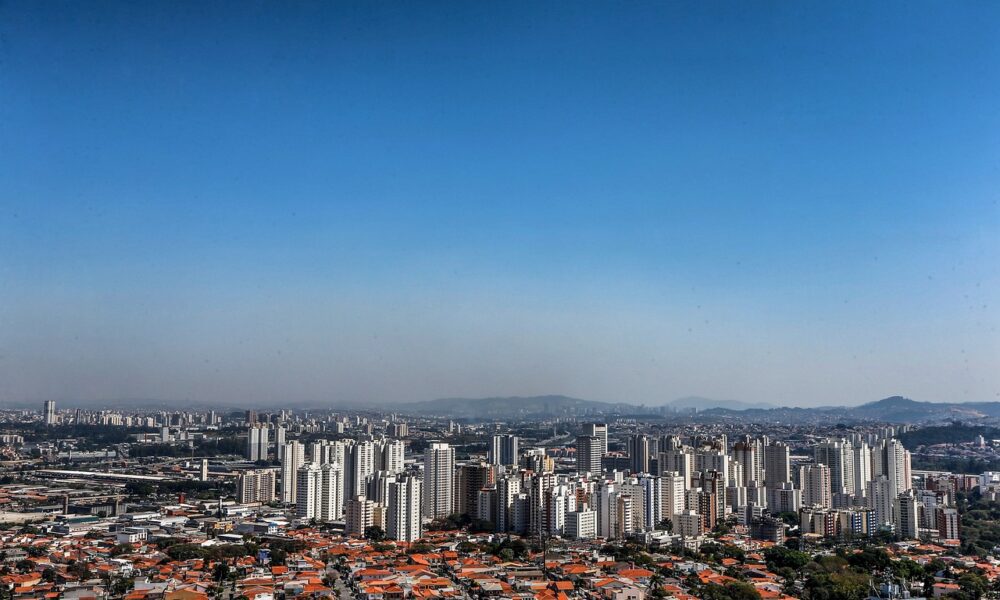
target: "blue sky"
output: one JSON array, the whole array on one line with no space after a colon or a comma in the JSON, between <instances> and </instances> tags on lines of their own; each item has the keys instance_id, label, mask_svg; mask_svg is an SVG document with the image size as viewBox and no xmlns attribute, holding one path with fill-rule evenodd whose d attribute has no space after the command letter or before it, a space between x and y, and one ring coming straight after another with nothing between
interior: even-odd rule
<instances>
[{"instance_id":1,"label":"blue sky","mask_svg":"<svg viewBox=\"0 0 1000 600\"><path fill-rule=\"evenodd\" d=\"M588 398L657 403L692 394L780 404L852 404L900 393L920 400L1000 400L1000 4L986 2L782 3L225 3L5 2L0 14L0 401L148 398L245 403L379 402L451 396L563 393Z\"/></svg>"}]
</instances>

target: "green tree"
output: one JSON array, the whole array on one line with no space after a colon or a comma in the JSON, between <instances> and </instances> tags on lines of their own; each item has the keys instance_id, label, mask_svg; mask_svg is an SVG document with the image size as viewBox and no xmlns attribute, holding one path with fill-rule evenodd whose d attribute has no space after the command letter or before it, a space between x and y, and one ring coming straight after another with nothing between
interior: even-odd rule
<instances>
[{"instance_id":1,"label":"green tree","mask_svg":"<svg viewBox=\"0 0 1000 600\"><path fill-rule=\"evenodd\" d=\"M988 581L980 574L973 572L968 572L961 575L956 581L962 590L976 600L980 600L985 595L989 588Z\"/></svg>"}]
</instances>

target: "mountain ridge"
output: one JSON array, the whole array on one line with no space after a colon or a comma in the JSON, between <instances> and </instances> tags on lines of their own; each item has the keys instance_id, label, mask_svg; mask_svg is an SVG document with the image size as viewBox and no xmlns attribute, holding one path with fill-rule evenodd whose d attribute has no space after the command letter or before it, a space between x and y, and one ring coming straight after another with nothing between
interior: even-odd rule
<instances>
[{"instance_id":1,"label":"mountain ridge","mask_svg":"<svg viewBox=\"0 0 1000 600\"><path fill-rule=\"evenodd\" d=\"M625 402L610 402L580 399L561 395L475 398L448 398L397 404L395 408L401 412L475 419L520 417L626 415L656 414L665 417L679 414L705 419L715 418L723 420L739 417L745 420L772 421L806 421L810 420L857 421L876 421L894 423L911 423L960 419L1000 418L1000 402L940 403L914 400L900 396L892 396L855 406L803 407L787 407L731 401L719 401L698 397L686 397L658 406L637 405Z\"/></svg>"}]
</instances>

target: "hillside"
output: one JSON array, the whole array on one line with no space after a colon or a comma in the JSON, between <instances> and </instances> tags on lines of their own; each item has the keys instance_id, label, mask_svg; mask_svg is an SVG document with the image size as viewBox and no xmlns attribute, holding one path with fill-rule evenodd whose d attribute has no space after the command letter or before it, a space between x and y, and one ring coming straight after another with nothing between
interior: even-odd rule
<instances>
[{"instance_id":1,"label":"hillside","mask_svg":"<svg viewBox=\"0 0 1000 600\"><path fill-rule=\"evenodd\" d=\"M451 398L424 401L397 405L397 409L406 413L473 419L484 419L522 417L579 416L613 414L641 414L646 408L624 403L613 403L585 400L559 395L547 395L528 397Z\"/></svg>"}]
</instances>

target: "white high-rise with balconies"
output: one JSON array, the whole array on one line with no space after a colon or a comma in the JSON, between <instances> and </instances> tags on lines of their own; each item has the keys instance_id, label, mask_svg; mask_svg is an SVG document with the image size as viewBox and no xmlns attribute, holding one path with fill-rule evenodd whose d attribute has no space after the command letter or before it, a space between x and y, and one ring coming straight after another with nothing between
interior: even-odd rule
<instances>
[{"instance_id":1,"label":"white high-rise with balconies","mask_svg":"<svg viewBox=\"0 0 1000 600\"><path fill-rule=\"evenodd\" d=\"M404 443L400 440L387 440L382 449L382 468L380 469L393 474L402 472L404 467L405 453L404 455L405 448Z\"/></svg>"},{"instance_id":2,"label":"white high-rise with balconies","mask_svg":"<svg viewBox=\"0 0 1000 600\"><path fill-rule=\"evenodd\" d=\"M411 542L418 540L421 536L421 481L415 474L410 473L399 476L396 481L389 483L388 498L388 504L386 514L386 533L388 538L400 541Z\"/></svg>"},{"instance_id":3,"label":"white high-rise with balconies","mask_svg":"<svg viewBox=\"0 0 1000 600\"><path fill-rule=\"evenodd\" d=\"M446 443L437 442L431 444L424 454L424 469L423 496L424 516L430 518L448 517L453 511L454 491L454 449Z\"/></svg>"},{"instance_id":4,"label":"white high-rise with balconies","mask_svg":"<svg viewBox=\"0 0 1000 600\"><path fill-rule=\"evenodd\" d=\"M281 501L286 504L292 504L296 503L297 495L297 483L298 471L305 463L305 447L299 442L294 440L285 444L282 451L281 472Z\"/></svg>"},{"instance_id":5,"label":"white high-rise with balconies","mask_svg":"<svg viewBox=\"0 0 1000 600\"><path fill-rule=\"evenodd\" d=\"M825 464L813 464L800 467L800 483L802 490L802 503L807 506L820 506L827 508L832 508L831 469Z\"/></svg>"},{"instance_id":6,"label":"white high-rise with balconies","mask_svg":"<svg viewBox=\"0 0 1000 600\"><path fill-rule=\"evenodd\" d=\"M241 472L237 480L237 502L244 503L258 502L266 504L275 500L276 474L275 469L255 469Z\"/></svg>"},{"instance_id":7,"label":"white high-rise with balconies","mask_svg":"<svg viewBox=\"0 0 1000 600\"><path fill-rule=\"evenodd\" d=\"M266 424L256 424L248 427L247 456L248 460L254 462L268 459L269 434L269 430Z\"/></svg>"}]
</instances>

